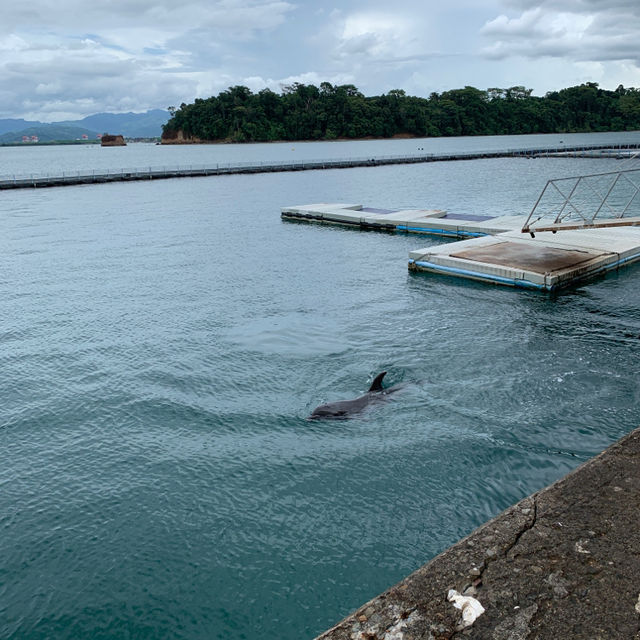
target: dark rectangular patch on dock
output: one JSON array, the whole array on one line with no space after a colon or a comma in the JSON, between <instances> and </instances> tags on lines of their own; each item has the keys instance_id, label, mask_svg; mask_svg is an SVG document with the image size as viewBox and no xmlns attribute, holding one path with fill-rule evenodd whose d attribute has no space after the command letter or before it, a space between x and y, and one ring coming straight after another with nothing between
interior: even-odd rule
<instances>
[{"instance_id":1,"label":"dark rectangular patch on dock","mask_svg":"<svg viewBox=\"0 0 640 640\"><path fill-rule=\"evenodd\" d=\"M596 254L581 251L552 248L530 243L508 242L497 242L494 244L488 245L451 254L452 257L493 264L531 271L537 273L544 274L575 266L595 258Z\"/></svg>"}]
</instances>

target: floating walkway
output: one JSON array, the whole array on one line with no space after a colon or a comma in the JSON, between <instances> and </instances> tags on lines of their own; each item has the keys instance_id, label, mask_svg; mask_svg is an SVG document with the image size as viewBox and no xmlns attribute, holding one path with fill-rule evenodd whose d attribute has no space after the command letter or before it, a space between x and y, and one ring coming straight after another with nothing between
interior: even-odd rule
<instances>
[{"instance_id":1,"label":"floating walkway","mask_svg":"<svg viewBox=\"0 0 640 640\"><path fill-rule=\"evenodd\" d=\"M588 278L611 271L640 260L640 229L636 227L585 229L557 233L549 232L535 233L535 239L518 231L505 232L495 237L480 238L420 249L409 253L409 269L477 280L485 282L546 291L551 291L568 286Z\"/></svg>"},{"instance_id":2,"label":"floating walkway","mask_svg":"<svg viewBox=\"0 0 640 640\"><path fill-rule=\"evenodd\" d=\"M629 144L619 145L601 144L599 145L509 149L503 150L484 150L449 153L425 153L396 156L379 156L362 158L304 160L276 162L223 163L208 166L170 167L151 167L102 171L100 170L70 172L54 175L46 174L10 175L0 176L0 189L36 188L68 186L86 184L224 175L350 168L390 165L510 157L537 157L569 152L582 153L589 151L604 150L612 154L640 148L640 144Z\"/></svg>"},{"instance_id":3,"label":"floating walkway","mask_svg":"<svg viewBox=\"0 0 640 640\"><path fill-rule=\"evenodd\" d=\"M640 227L628 226L541 232L536 232L534 237L521 231L528 216L505 216L499 217L450 214L445 211L424 209L389 210L366 207L360 204L334 204L323 203L282 208L282 219L338 225L361 229L411 233L456 238L458 242L429 246L409 252L409 269L523 288L552 291L619 268L640 260Z\"/></svg>"},{"instance_id":4,"label":"floating walkway","mask_svg":"<svg viewBox=\"0 0 640 640\"><path fill-rule=\"evenodd\" d=\"M442 210L415 209L391 210L365 207L361 204L341 204L319 203L321 204L301 205L282 208L281 215L283 219L339 225L364 229L397 232L406 232L456 238L473 238L496 234L521 228L526 220L526 216L482 216L467 214L452 214Z\"/></svg>"},{"instance_id":5,"label":"floating walkway","mask_svg":"<svg viewBox=\"0 0 640 640\"><path fill-rule=\"evenodd\" d=\"M431 246L409 252L409 269L523 288L552 291L613 270L640 260L640 168L626 168L618 171L548 180L529 216L486 216L449 214L445 211L421 209L391 210L368 208L358 204L314 204L283 208L281 216L286 219L345 225L358 228L417 233L456 238L460 240L451 244Z\"/></svg>"},{"instance_id":6,"label":"floating walkway","mask_svg":"<svg viewBox=\"0 0 640 640\"><path fill-rule=\"evenodd\" d=\"M638 150L610 149L593 149L591 150L585 150L553 152L548 152L539 154L535 157L560 157L583 158L605 158L626 159L630 159L634 157L638 154Z\"/></svg>"}]
</instances>

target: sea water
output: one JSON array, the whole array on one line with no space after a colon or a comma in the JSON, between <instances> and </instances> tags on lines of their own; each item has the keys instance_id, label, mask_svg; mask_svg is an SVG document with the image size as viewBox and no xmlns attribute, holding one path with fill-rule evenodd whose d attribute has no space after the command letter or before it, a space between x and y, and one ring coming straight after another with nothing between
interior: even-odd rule
<instances>
[{"instance_id":1,"label":"sea water","mask_svg":"<svg viewBox=\"0 0 640 640\"><path fill-rule=\"evenodd\" d=\"M639 424L640 292L636 265L553 296L407 272L408 250L446 241L413 235L379 233L281 221L280 207L315 202L350 202L389 208L414 206L485 215L528 212L548 178L616 169L620 160L500 159L432 164L111 184L0 193L0 398L0 638L63 638L300 639L314 636L512 503L554 481ZM316 404L359 396L382 369L388 371L387 384L406 382L403 392L349 421L307 421ZM61 166L113 149L58 149ZM157 147L146 145L146 163L152 164Z\"/></svg>"}]
</instances>

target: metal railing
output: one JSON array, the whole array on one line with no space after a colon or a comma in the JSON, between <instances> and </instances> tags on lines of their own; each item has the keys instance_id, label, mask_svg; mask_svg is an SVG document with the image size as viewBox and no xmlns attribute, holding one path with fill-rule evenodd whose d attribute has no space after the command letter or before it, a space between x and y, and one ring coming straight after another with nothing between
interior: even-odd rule
<instances>
[{"instance_id":1,"label":"metal railing","mask_svg":"<svg viewBox=\"0 0 640 640\"><path fill-rule=\"evenodd\" d=\"M532 209L522 229L522 233L530 233L533 237L535 232L590 228L622 226L634 226L640 224L640 166L617 171L553 179L548 180ZM635 160L636 154L629 159Z\"/></svg>"},{"instance_id":2,"label":"metal railing","mask_svg":"<svg viewBox=\"0 0 640 640\"><path fill-rule=\"evenodd\" d=\"M107 182L242 173L254 173L339 168L344 168L468 159L529 156L568 152L581 152L600 149L624 152L640 148L639 144L611 145L593 145L535 148L468 150L445 153L419 153L400 155L381 155L335 159L316 159L219 163L207 165L169 166L150 166L141 168L101 169L65 171L60 174L39 173L4 175L0 177L0 189L57 186L98 182Z\"/></svg>"}]
</instances>

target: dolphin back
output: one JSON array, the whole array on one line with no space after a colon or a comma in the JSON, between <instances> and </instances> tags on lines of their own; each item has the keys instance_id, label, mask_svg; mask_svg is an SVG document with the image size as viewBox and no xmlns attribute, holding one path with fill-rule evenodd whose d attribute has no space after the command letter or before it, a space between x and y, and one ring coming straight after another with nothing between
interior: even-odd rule
<instances>
[{"instance_id":1,"label":"dolphin back","mask_svg":"<svg viewBox=\"0 0 640 640\"><path fill-rule=\"evenodd\" d=\"M382 380L387 372L383 371L384 372L379 373L373 381L369 389L369 392L378 392L383 390L382 384Z\"/></svg>"},{"instance_id":2,"label":"dolphin back","mask_svg":"<svg viewBox=\"0 0 640 640\"><path fill-rule=\"evenodd\" d=\"M383 399L386 394L392 392L396 389L392 386L383 394L382 381L387 372L383 371L376 376L371 385L368 392L361 396L350 400L346 400L324 404L317 407L308 418L313 420L318 419L345 419L361 411L370 404Z\"/></svg>"}]
</instances>

